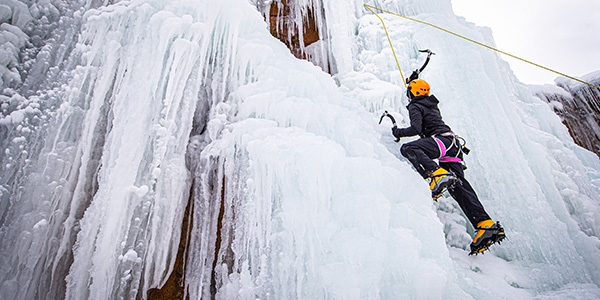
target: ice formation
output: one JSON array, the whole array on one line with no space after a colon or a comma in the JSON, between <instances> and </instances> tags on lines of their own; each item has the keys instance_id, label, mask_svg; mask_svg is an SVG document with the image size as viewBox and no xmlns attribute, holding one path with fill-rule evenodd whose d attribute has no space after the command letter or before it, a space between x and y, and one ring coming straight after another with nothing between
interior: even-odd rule
<instances>
[{"instance_id":1,"label":"ice formation","mask_svg":"<svg viewBox=\"0 0 600 300\"><path fill-rule=\"evenodd\" d=\"M57 0L28 4L32 21L10 25L30 34L13 41L31 51L20 68L3 72L5 76L25 78L11 84L4 80L0 126L2 152L0 170L0 299L145 299L149 289L163 286L175 262L185 209L189 204L191 223L185 261L185 292L192 299L588 299L600 297L600 162L595 154L576 146L557 114L528 87L519 82L497 54L417 23L382 13L404 72L422 65L418 49L428 48L437 53L422 77L430 83L448 125L467 140L472 152L467 158L467 175L489 213L504 224L509 240L483 256L467 257L471 228L452 198L432 203L427 185L400 155L387 124L378 125L380 114L387 109L406 125L404 87L381 23L357 1L293 0L299 13L311 6L320 30L320 64L326 56L332 75L312 63L295 58L286 46L271 35L265 17L268 0L175 1L154 0L63 2ZM449 0L373 0L366 3L430 22L493 45L491 32L454 15ZM0 17L6 16L26 2L0 1ZM17 21L30 16L21 9ZM0 29L18 32L4 23Z\"/></svg>"}]
</instances>

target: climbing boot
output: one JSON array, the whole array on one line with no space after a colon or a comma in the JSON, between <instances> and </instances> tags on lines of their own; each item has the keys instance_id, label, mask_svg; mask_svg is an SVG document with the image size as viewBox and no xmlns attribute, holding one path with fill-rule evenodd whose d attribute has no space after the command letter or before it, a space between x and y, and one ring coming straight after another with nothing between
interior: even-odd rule
<instances>
[{"instance_id":1,"label":"climbing boot","mask_svg":"<svg viewBox=\"0 0 600 300\"><path fill-rule=\"evenodd\" d=\"M499 243L506 238L503 227L500 224L500 222L495 222L490 219L478 223L472 242L470 246L471 251L468 255L478 254L488 250L490 246L496 243Z\"/></svg>"},{"instance_id":2,"label":"climbing boot","mask_svg":"<svg viewBox=\"0 0 600 300\"><path fill-rule=\"evenodd\" d=\"M438 169L430 173L430 187L432 194L433 199L436 200L441 196L444 191L453 186L456 181L456 177L451 173L442 168L438 168Z\"/></svg>"}]
</instances>

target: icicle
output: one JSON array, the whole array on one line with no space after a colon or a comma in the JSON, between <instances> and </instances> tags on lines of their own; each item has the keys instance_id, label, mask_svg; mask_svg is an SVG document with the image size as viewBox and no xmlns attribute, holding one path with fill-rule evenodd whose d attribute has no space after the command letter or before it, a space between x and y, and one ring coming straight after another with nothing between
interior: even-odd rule
<instances>
[{"instance_id":1,"label":"icicle","mask_svg":"<svg viewBox=\"0 0 600 300\"><path fill-rule=\"evenodd\" d=\"M365 15L361 2L294 0L289 28L300 30L312 10L320 41L299 47L313 60L331 64L335 77L304 61L292 57L288 49L268 33L263 17L272 1L223 0L173 1L122 1L86 12L79 40L53 98L59 104L38 161L22 164L30 169L28 178L18 177L12 189L0 188L1 198L12 201L1 227L2 253L0 298L141 299L166 282L177 257L183 212L191 199L193 222L185 255L184 290L191 299L395 299L404 297L429 299L514 298L599 295L600 270L596 231L600 164L596 156L572 144L564 127L546 104L531 96L531 90L517 82L499 57L466 47L417 26L390 19L390 32L407 66L422 65L416 58L418 45L432 43L443 52L425 75L439 97L445 120L473 145L468 174L489 211L503 221L509 241L483 257L467 257L468 227L456 203L440 202L437 216L426 184L400 155L387 127L376 125L382 109L395 109L398 122L408 123L396 68L382 42L383 34L373 15ZM450 1L378 1L387 9L439 19L448 26L492 38L476 28L457 22L449 10ZM17 155L18 145L3 154Z\"/></svg>"}]
</instances>

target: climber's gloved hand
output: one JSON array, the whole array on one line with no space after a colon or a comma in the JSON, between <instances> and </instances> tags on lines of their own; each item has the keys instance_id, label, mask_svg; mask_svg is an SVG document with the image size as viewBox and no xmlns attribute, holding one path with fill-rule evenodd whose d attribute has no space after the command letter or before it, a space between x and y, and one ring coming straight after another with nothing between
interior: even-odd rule
<instances>
[{"instance_id":1,"label":"climber's gloved hand","mask_svg":"<svg viewBox=\"0 0 600 300\"><path fill-rule=\"evenodd\" d=\"M413 72L407 80L406 78L406 82L407 84L409 83L413 80L418 79L419 74L418 71L419 70L417 70L413 71Z\"/></svg>"},{"instance_id":2,"label":"climber's gloved hand","mask_svg":"<svg viewBox=\"0 0 600 300\"><path fill-rule=\"evenodd\" d=\"M396 139L395 141L398 142L400 141L400 130L397 126L393 126L392 129L392 135L397 138Z\"/></svg>"}]
</instances>

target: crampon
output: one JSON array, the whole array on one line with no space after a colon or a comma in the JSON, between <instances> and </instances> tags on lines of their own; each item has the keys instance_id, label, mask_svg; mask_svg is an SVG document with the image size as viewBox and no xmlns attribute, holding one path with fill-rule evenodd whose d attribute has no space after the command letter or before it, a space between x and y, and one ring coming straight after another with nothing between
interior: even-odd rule
<instances>
[{"instance_id":1,"label":"crampon","mask_svg":"<svg viewBox=\"0 0 600 300\"><path fill-rule=\"evenodd\" d=\"M478 240L470 244L471 251L468 255L477 255L486 251L490 249L488 248L496 243L500 244L506 238L503 227L500 224L500 222L496 222L491 228L477 228L478 231L483 230L483 234L477 237Z\"/></svg>"},{"instance_id":2,"label":"crampon","mask_svg":"<svg viewBox=\"0 0 600 300\"><path fill-rule=\"evenodd\" d=\"M443 188L443 190L437 194L433 194L432 192L432 198L435 202L436 201L443 196L443 197L447 198L451 196L450 195L448 189L454 186L453 184L452 186Z\"/></svg>"},{"instance_id":3,"label":"crampon","mask_svg":"<svg viewBox=\"0 0 600 300\"><path fill-rule=\"evenodd\" d=\"M442 196L446 198L450 197L450 195L449 191L453 189L456 184L462 184L462 183L459 178L454 176L452 172L448 173L453 177L454 177L448 184L442 186L440 190L436 192L432 191L432 198L435 202L436 201Z\"/></svg>"}]
</instances>

